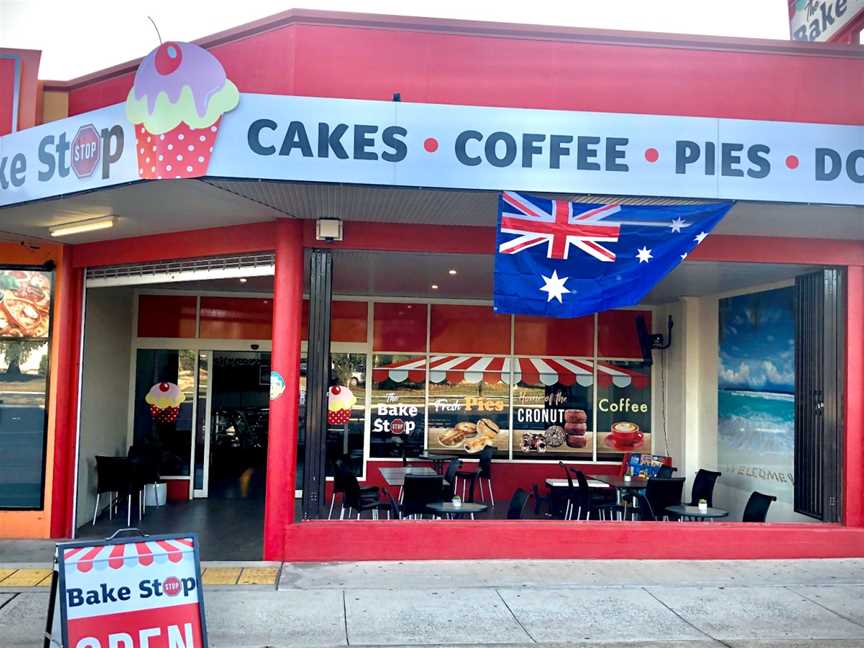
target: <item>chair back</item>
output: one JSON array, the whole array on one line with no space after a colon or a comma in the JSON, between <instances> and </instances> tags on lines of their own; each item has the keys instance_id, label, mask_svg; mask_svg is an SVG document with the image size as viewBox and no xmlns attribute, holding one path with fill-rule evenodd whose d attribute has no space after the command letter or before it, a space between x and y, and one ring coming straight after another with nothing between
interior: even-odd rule
<instances>
[{"instance_id":1,"label":"chair back","mask_svg":"<svg viewBox=\"0 0 864 648\"><path fill-rule=\"evenodd\" d=\"M657 521L658 519L654 512L655 510L646 496L637 492L633 497L634 497L636 505L634 512L640 521Z\"/></svg>"},{"instance_id":2,"label":"chair back","mask_svg":"<svg viewBox=\"0 0 864 648\"><path fill-rule=\"evenodd\" d=\"M482 451L479 457L479 472L478 477L486 479L491 479L492 475L491 473L492 469L492 459L494 455L495 448L491 446L486 446Z\"/></svg>"},{"instance_id":3,"label":"chair back","mask_svg":"<svg viewBox=\"0 0 864 648\"><path fill-rule=\"evenodd\" d=\"M683 489L685 478L673 478L663 479L655 477L648 480L645 491L645 497L650 504L655 518L660 519L664 516L666 507L681 504Z\"/></svg>"},{"instance_id":4,"label":"chair back","mask_svg":"<svg viewBox=\"0 0 864 648\"><path fill-rule=\"evenodd\" d=\"M387 497L388 504L388 508L390 513L390 519L397 520L401 518L401 511L400 506L397 500L393 497L389 491L385 489L385 493Z\"/></svg>"},{"instance_id":5,"label":"chair back","mask_svg":"<svg viewBox=\"0 0 864 648\"><path fill-rule=\"evenodd\" d=\"M699 469L694 480L691 492L691 497L690 506L696 506L701 499L705 499L709 507L713 506L713 492L716 481L723 473Z\"/></svg>"},{"instance_id":6,"label":"chair back","mask_svg":"<svg viewBox=\"0 0 864 648\"><path fill-rule=\"evenodd\" d=\"M453 485L457 471L459 470L462 464L461 460L457 458L452 458L449 462L446 470L444 474L444 480Z\"/></svg>"},{"instance_id":7,"label":"chair back","mask_svg":"<svg viewBox=\"0 0 864 648\"><path fill-rule=\"evenodd\" d=\"M132 489L132 476L130 473L130 462L126 457L103 456L95 456L97 477L97 493L116 492L126 494Z\"/></svg>"},{"instance_id":8,"label":"chair back","mask_svg":"<svg viewBox=\"0 0 864 648\"><path fill-rule=\"evenodd\" d=\"M529 494L521 488L517 488L514 492L511 498L507 513L507 519L521 519Z\"/></svg>"},{"instance_id":9,"label":"chair back","mask_svg":"<svg viewBox=\"0 0 864 648\"><path fill-rule=\"evenodd\" d=\"M409 475L405 476L401 509L403 515L408 515L429 513L426 507L429 503L441 502L443 498L443 477L439 475Z\"/></svg>"},{"instance_id":10,"label":"chair back","mask_svg":"<svg viewBox=\"0 0 864 648\"><path fill-rule=\"evenodd\" d=\"M134 444L129 447L127 456L129 460L137 481L139 481L144 484L155 483L160 479L160 454L158 450L138 444Z\"/></svg>"},{"instance_id":11,"label":"chair back","mask_svg":"<svg viewBox=\"0 0 864 648\"><path fill-rule=\"evenodd\" d=\"M658 470L657 477L665 479L672 478L676 468L671 466L662 465Z\"/></svg>"},{"instance_id":12,"label":"chair back","mask_svg":"<svg viewBox=\"0 0 864 648\"><path fill-rule=\"evenodd\" d=\"M343 467L341 468L337 466L337 470L336 475L341 475L340 482L341 491L344 496L344 505L349 508L354 508L359 510L359 506L361 502L361 491L358 480L354 474ZM334 489L336 477L334 475Z\"/></svg>"},{"instance_id":13,"label":"chair back","mask_svg":"<svg viewBox=\"0 0 864 648\"><path fill-rule=\"evenodd\" d=\"M753 522L762 523L766 521L768 511L772 502L776 501L776 496L769 495L754 491L749 498L742 516L742 522Z\"/></svg>"},{"instance_id":14,"label":"chair back","mask_svg":"<svg viewBox=\"0 0 864 648\"><path fill-rule=\"evenodd\" d=\"M340 457L335 462L334 480L333 485L334 493L346 493L346 489L351 479L349 478L353 477L356 483L356 477L347 465L347 457Z\"/></svg>"},{"instance_id":15,"label":"chair back","mask_svg":"<svg viewBox=\"0 0 864 648\"><path fill-rule=\"evenodd\" d=\"M532 494L534 498L534 514L539 515L541 511L541 507L543 502L546 498L540 494L540 490L538 484L534 483L532 486Z\"/></svg>"},{"instance_id":16,"label":"chair back","mask_svg":"<svg viewBox=\"0 0 864 648\"><path fill-rule=\"evenodd\" d=\"M563 470L568 483L568 490L572 490L574 487L572 476L570 468L565 465L563 461L559 461L559 465Z\"/></svg>"}]
</instances>

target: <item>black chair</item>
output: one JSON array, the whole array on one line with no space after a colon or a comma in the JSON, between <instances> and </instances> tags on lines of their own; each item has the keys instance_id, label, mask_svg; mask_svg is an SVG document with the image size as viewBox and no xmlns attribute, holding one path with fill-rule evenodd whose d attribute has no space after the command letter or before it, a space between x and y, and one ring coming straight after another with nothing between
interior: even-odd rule
<instances>
[{"instance_id":1,"label":"black chair","mask_svg":"<svg viewBox=\"0 0 864 648\"><path fill-rule=\"evenodd\" d=\"M494 496L492 490L492 458L496 449L490 446L486 446L480 454L478 469L471 471L458 470L456 474L457 478L463 480L462 489L462 497L463 501L474 502L473 492L475 483L479 482L481 501L485 502L485 495L483 487L483 480L486 480L488 488L490 500L490 504L494 509ZM465 490L467 485L470 490L470 494L468 498L465 497Z\"/></svg>"},{"instance_id":2,"label":"black chair","mask_svg":"<svg viewBox=\"0 0 864 648\"><path fill-rule=\"evenodd\" d=\"M777 496L767 495L754 490L749 498L744 510L742 518L742 522L748 522L765 523L768 511L772 502L777 500Z\"/></svg>"},{"instance_id":3,"label":"black chair","mask_svg":"<svg viewBox=\"0 0 864 648\"><path fill-rule=\"evenodd\" d=\"M541 495L539 487L536 483L532 485L532 493L534 500L534 515L540 515L542 506L545 504L547 508L548 514L552 514L552 505L553 497L551 494L546 496Z\"/></svg>"},{"instance_id":4,"label":"black chair","mask_svg":"<svg viewBox=\"0 0 864 648\"><path fill-rule=\"evenodd\" d=\"M700 500L705 499L709 507L713 507L713 492L716 481L723 473L701 469L699 469L694 480L691 492L691 499L688 505L693 506L697 506Z\"/></svg>"},{"instance_id":5,"label":"black chair","mask_svg":"<svg viewBox=\"0 0 864 648\"><path fill-rule=\"evenodd\" d=\"M628 509L633 520L646 521L657 521L662 519L662 510L655 515L655 510L650 502L645 495L638 493L633 495L635 506Z\"/></svg>"},{"instance_id":6,"label":"black chair","mask_svg":"<svg viewBox=\"0 0 864 648\"><path fill-rule=\"evenodd\" d=\"M396 520L401 519L401 509L397 499L392 496L389 490L385 489L384 493L387 499L388 514L388 518Z\"/></svg>"},{"instance_id":7,"label":"black chair","mask_svg":"<svg viewBox=\"0 0 864 648\"><path fill-rule=\"evenodd\" d=\"M507 519L521 519L525 505L529 496L528 492L521 488L517 488L512 495L508 508L507 515Z\"/></svg>"},{"instance_id":8,"label":"black chair","mask_svg":"<svg viewBox=\"0 0 864 648\"><path fill-rule=\"evenodd\" d=\"M403 517L412 516L422 516L428 513L427 504L442 502L443 477L439 475L415 475L407 474L405 478L402 494L401 513Z\"/></svg>"},{"instance_id":9,"label":"black chair","mask_svg":"<svg viewBox=\"0 0 864 648\"><path fill-rule=\"evenodd\" d=\"M673 473L677 471L676 467L666 465L662 465L658 470L657 477L665 479L671 478L673 477Z\"/></svg>"},{"instance_id":10,"label":"black chair","mask_svg":"<svg viewBox=\"0 0 864 648\"><path fill-rule=\"evenodd\" d=\"M336 496L337 494L341 494L340 511L340 520L344 515L346 490L351 481L356 482L356 477L349 467L349 463L345 457L336 460L332 493L328 519L332 519ZM379 488L374 486L362 487L358 485L361 499L377 499L379 494Z\"/></svg>"},{"instance_id":11,"label":"black chair","mask_svg":"<svg viewBox=\"0 0 864 648\"><path fill-rule=\"evenodd\" d=\"M160 478L160 453L158 449L140 444L133 444L129 449L127 455L130 463L134 487L138 489L139 503L139 520L146 510L146 486L151 485L153 489L154 500L157 499L157 489L156 485Z\"/></svg>"},{"instance_id":12,"label":"black chair","mask_svg":"<svg viewBox=\"0 0 864 648\"><path fill-rule=\"evenodd\" d=\"M456 476L462 464L461 460L457 458L452 458L449 462L443 478L446 483L443 487L444 491L444 499L452 499L455 495L455 486Z\"/></svg>"},{"instance_id":13,"label":"black chair","mask_svg":"<svg viewBox=\"0 0 864 648\"><path fill-rule=\"evenodd\" d=\"M349 517L352 511L356 511L356 518L359 520L364 511L371 511L373 519L378 519L378 512L383 504L379 496L379 491L377 487L374 487L375 491L373 495L369 493L364 493L360 487L355 475L347 471L344 475L345 479L344 483L345 487L342 504L343 508L340 514L340 519L344 518L345 509L347 509Z\"/></svg>"},{"instance_id":14,"label":"black chair","mask_svg":"<svg viewBox=\"0 0 864 648\"><path fill-rule=\"evenodd\" d=\"M666 507L681 504L683 489L685 478L673 478L663 479L655 477L648 480L645 490L644 497L650 503L653 514L656 519L661 520L667 515L665 512Z\"/></svg>"},{"instance_id":15,"label":"black chair","mask_svg":"<svg viewBox=\"0 0 864 648\"><path fill-rule=\"evenodd\" d=\"M563 469L567 480L567 484L563 510L563 519L567 520L571 519L572 512L580 502L581 496L578 490L574 485L573 480L573 476L569 468L565 465L563 461L559 461L559 466Z\"/></svg>"},{"instance_id":16,"label":"black chair","mask_svg":"<svg viewBox=\"0 0 864 648\"><path fill-rule=\"evenodd\" d=\"M127 526L131 526L131 496L133 485L129 459L125 457L103 456L95 456L97 479L96 499L92 524L95 525L98 516L100 500L103 493L109 493L109 519L113 519L113 513L120 497L126 496L128 501Z\"/></svg>"}]
</instances>

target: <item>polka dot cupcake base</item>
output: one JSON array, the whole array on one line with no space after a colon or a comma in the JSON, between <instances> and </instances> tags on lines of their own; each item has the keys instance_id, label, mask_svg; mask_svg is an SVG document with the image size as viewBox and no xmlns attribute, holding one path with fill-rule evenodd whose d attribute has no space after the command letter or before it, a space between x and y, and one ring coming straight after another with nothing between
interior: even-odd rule
<instances>
[{"instance_id":1,"label":"polka dot cupcake base","mask_svg":"<svg viewBox=\"0 0 864 648\"><path fill-rule=\"evenodd\" d=\"M344 410L332 411L328 411L327 420L328 424L333 425L343 425L349 422L351 414L351 409L342 409Z\"/></svg>"},{"instance_id":2,"label":"polka dot cupcake base","mask_svg":"<svg viewBox=\"0 0 864 648\"><path fill-rule=\"evenodd\" d=\"M194 129L183 123L168 132L158 135L151 134L142 124L137 124L135 128L137 143L136 147L139 175L142 179L175 179L201 177L206 174L209 162L219 129L221 118L207 128Z\"/></svg>"},{"instance_id":3,"label":"polka dot cupcake base","mask_svg":"<svg viewBox=\"0 0 864 648\"><path fill-rule=\"evenodd\" d=\"M150 405L150 410L154 421L159 424L166 424L175 422L179 413L179 407L172 407L160 408L154 405Z\"/></svg>"}]
</instances>

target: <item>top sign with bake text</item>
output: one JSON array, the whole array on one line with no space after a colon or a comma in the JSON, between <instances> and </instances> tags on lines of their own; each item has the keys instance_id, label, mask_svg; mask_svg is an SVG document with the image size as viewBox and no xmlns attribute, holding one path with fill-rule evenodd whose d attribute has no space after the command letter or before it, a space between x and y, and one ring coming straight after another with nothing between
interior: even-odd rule
<instances>
[{"instance_id":1,"label":"top sign with bake text","mask_svg":"<svg viewBox=\"0 0 864 648\"><path fill-rule=\"evenodd\" d=\"M690 117L462 106L248 94L242 94L238 106L205 132L171 134L170 147L160 136L137 130L127 121L122 104L0 137L0 206L139 181L149 173L182 173L237 179L260 179L537 192L733 199L809 203L864 205L864 126L816 124Z\"/></svg>"},{"instance_id":2,"label":"top sign with bake text","mask_svg":"<svg viewBox=\"0 0 864 648\"><path fill-rule=\"evenodd\" d=\"M864 12L864 0L789 0L790 26L790 32L793 40L820 42L830 41Z\"/></svg>"}]
</instances>

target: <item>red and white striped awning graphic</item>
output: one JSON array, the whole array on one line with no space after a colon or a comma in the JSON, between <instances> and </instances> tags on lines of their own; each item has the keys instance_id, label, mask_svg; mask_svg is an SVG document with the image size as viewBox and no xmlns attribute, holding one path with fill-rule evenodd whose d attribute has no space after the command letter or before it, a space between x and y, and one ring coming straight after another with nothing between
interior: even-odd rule
<instances>
[{"instance_id":1,"label":"red and white striped awning graphic","mask_svg":"<svg viewBox=\"0 0 864 648\"><path fill-rule=\"evenodd\" d=\"M138 564L146 566L168 562L173 563L178 563L182 561L185 555L192 555L193 544L191 539L181 538L182 539L160 540L143 542L71 548L64 550L64 561L68 564L74 564L79 571L85 573L94 569L98 571L107 568L118 569L126 565Z\"/></svg>"},{"instance_id":2,"label":"red and white striped awning graphic","mask_svg":"<svg viewBox=\"0 0 864 648\"><path fill-rule=\"evenodd\" d=\"M493 384L500 381L510 385L512 375L514 384L521 382L526 384L550 386L554 384L592 386L594 381L593 361L589 358L540 357L520 358L467 355L434 355L429 358L429 378L432 383L459 382L477 383L481 381ZM405 360L372 370L374 379L379 382L388 378L395 382L420 382L425 381L426 357ZM627 387L631 385L638 388L647 386L648 375L615 366L598 362L597 369L599 386Z\"/></svg>"}]
</instances>

